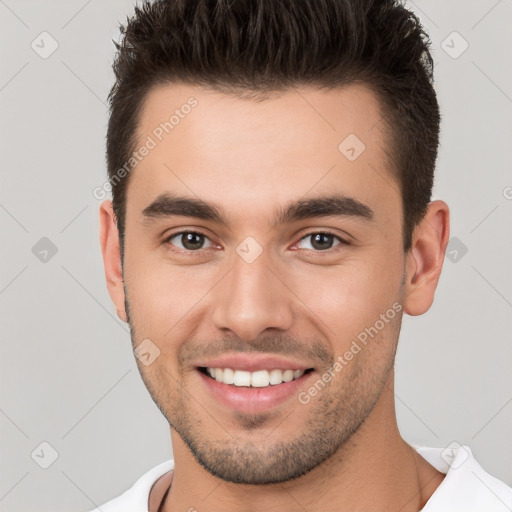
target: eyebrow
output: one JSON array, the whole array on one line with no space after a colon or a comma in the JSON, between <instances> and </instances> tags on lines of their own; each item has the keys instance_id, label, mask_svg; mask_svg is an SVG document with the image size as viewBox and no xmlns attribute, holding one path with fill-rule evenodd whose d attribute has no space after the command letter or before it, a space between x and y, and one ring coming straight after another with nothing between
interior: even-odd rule
<instances>
[{"instance_id":1,"label":"eyebrow","mask_svg":"<svg viewBox=\"0 0 512 512\"><path fill-rule=\"evenodd\" d=\"M333 216L352 217L367 221L374 221L374 212L370 207L356 199L340 195L331 195L293 201L286 206L280 208L275 212L272 227L305 219ZM143 223L147 225L157 220L173 216L184 216L211 221L229 227L229 219L218 207L196 198L164 193L156 198L153 202L142 211Z\"/></svg>"}]
</instances>

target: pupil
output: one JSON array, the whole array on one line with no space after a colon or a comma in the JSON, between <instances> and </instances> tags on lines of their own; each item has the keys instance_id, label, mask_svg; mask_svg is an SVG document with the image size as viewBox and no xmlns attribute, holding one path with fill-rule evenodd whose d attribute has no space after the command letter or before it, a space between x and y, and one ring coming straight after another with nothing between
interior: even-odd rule
<instances>
[{"instance_id":1,"label":"pupil","mask_svg":"<svg viewBox=\"0 0 512 512\"><path fill-rule=\"evenodd\" d=\"M327 249L331 247L333 243L333 236L329 234L322 233L318 233L313 236L313 238L312 245L317 249Z\"/></svg>"},{"instance_id":2,"label":"pupil","mask_svg":"<svg viewBox=\"0 0 512 512\"><path fill-rule=\"evenodd\" d=\"M190 249L199 249L203 242L203 235L195 233L187 233L182 235L182 243L185 248Z\"/></svg>"}]
</instances>

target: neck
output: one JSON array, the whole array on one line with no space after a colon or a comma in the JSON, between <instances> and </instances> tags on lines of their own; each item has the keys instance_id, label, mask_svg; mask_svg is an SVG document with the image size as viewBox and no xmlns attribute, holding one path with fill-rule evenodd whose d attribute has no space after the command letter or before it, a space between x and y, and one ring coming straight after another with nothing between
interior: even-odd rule
<instances>
[{"instance_id":1,"label":"neck","mask_svg":"<svg viewBox=\"0 0 512 512\"><path fill-rule=\"evenodd\" d=\"M175 464L172 486L162 507L162 512L192 511L211 512L228 512L234 510L245 512L256 510L295 512L307 510L332 510L352 512L361 510L415 512L422 508L439 485L444 477L401 438L396 421L392 372L374 409L357 431L335 454L305 475L291 481L263 486L236 484L216 478L199 465L179 435L172 428L171 432Z\"/></svg>"}]
</instances>

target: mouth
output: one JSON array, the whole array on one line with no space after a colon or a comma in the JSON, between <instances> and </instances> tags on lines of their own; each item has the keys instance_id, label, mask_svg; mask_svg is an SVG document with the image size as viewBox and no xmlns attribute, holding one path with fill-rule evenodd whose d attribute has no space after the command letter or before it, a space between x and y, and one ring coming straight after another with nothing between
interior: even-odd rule
<instances>
[{"instance_id":1,"label":"mouth","mask_svg":"<svg viewBox=\"0 0 512 512\"><path fill-rule=\"evenodd\" d=\"M292 399L298 395L301 389L305 388L315 372L314 368L300 369L282 369L278 368L260 369L253 371L216 367L201 366L195 367L204 387L207 396L231 412L254 414L265 412L280 406L293 406ZM297 405L301 405L297 398Z\"/></svg>"}]
</instances>

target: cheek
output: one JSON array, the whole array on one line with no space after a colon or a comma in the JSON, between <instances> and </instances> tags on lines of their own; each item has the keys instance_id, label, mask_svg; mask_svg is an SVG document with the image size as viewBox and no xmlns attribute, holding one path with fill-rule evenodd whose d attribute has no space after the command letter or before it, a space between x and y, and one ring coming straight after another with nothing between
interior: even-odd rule
<instances>
[{"instance_id":1,"label":"cheek","mask_svg":"<svg viewBox=\"0 0 512 512\"><path fill-rule=\"evenodd\" d=\"M308 318L318 317L329 338L334 337L346 343L366 328L371 326L396 303L400 301L401 293L402 270L400 256L382 258L376 254L370 257L367 253L365 257L349 257L338 267L312 268L300 278L294 278L291 287L309 308Z\"/></svg>"},{"instance_id":2,"label":"cheek","mask_svg":"<svg viewBox=\"0 0 512 512\"><path fill-rule=\"evenodd\" d=\"M197 306L208 291L213 287L217 271L211 266L184 266L179 266L166 261L162 254L155 255L134 246L125 267L125 278L129 302L131 319L135 325L140 336L167 338L176 334L182 326L180 322L186 318L187 321L195 315Z\"/></svg>"}]
</instances>

